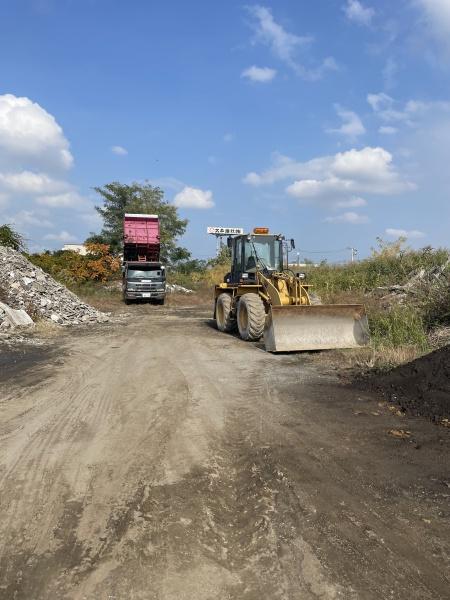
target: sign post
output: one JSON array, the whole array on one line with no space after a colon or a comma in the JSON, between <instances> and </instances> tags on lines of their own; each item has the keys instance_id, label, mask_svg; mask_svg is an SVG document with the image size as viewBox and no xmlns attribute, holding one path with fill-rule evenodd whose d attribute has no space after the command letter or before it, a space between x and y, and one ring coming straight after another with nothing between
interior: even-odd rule
<instances>
[{"instance_id":1,"label":"sign post","mask_svg":"<svg viewBox=\"0 0 450 600\"><path fill-rule=\"evenodd\" d=\"M220 251L222 247L222 237L233 235L242 235L244 232L243 228L235 227L221 227L207 226L207 234L215 235L216 239L216 256L218 256Z\"/></svg>"}]
</instances>

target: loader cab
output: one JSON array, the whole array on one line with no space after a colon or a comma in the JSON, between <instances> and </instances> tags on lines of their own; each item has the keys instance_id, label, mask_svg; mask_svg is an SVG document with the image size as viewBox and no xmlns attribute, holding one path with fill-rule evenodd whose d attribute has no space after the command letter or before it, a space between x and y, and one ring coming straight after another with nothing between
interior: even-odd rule
<instances>
[{"instance_id":1,"label":"loader cab","mask_svg":"<svg viewBox=\"0 0 450 600\"><path fill-rule=\"evenodd\" d=\"M229 238L229 245L231 250L232 260L232 268L229 276L229 283L247 283L251 284L256 282L256 272L261 271L278 272L283 270L283 236L269 235L267 229L267 233L253 233Z\"/></svg>"}]
</instances>

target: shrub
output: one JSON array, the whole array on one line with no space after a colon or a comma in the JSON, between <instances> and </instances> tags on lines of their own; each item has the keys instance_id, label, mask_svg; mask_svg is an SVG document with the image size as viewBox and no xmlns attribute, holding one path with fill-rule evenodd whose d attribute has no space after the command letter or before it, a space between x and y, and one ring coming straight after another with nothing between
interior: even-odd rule
<instances>
[{"instance_id":1,"label":"shrub","mask_svg":"<svg viewBox=\"0 0 450 600\"><path fill-rule=\"evenodd\" d=\"M90 281L96 281L105 282L113 278L119 274L120 270L120 259L111 255L108 246L103 244L87 244L88 254L84 256L72 251L57 251L52 253L48 251L40 254L35 254L28 256L29 260L34 264L50 274L56 279L66 284L78 284Z\"/></svg>"},{"instance_id":2,"label":"shrub","mask_svg":"<svg viewBox=\"0 0 450 600\"><path fill-rule=\"evenodd\" d=\"M378 287L388 287L394 285L402 285L406 283L412 274L423 268L427 270L444 265L449 259L450 255L448 249L434 249L427 247L420 250L400 250L398 245L385 244L380 240L381 249L373 251L371 257L356 263L336 266L324 264L318 267L306 267L308 281L320 295L327 299L334 294L344 291L363 293Z\"/></svg>"},{"instance_id":3,"label":"shrub","mask_svg":"<svg viewBox=\"0 0 450 600\"><path fill-rule=\"evenodd\" d=\"M423 307L424 318L427 325L430 328L437 325L450 325L450 268L446 274L429 292L426 296Z\"/></svg>"},{"instance_id":4,"label":"shrub","mask_svg":"<svg viewBox=\"0 0 450 600\"><path fill-rule=\"evenodd\" d=\"M8 224L0 225L0 245L8 247L20 252L24 252L26 249L26 245L24 237L16 231Z\"/></svg>"},{"instance_id":5,"label":"shrub","mask_svg":"<svg viewBox=\"0 0 450 600\"><path fill-rule=\"evenodd\" d=\"M428 347L428 342L425 324L421 314L416 307L400 305L396 305L387 310L370 311L369 316L369 321L372 343L375 348L397 348L405 346L415 346L421 351L425 351Z\"/></svg>"}]
</instances>

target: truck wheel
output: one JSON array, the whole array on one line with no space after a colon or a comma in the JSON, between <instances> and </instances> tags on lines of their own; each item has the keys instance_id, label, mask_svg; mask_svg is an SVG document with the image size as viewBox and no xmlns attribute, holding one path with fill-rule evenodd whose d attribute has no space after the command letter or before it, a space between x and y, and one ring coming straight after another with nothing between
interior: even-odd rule
<instances>
[{"instance_id":1,"label":"truck wheel","mask_svg":"<svg viewBox=\"0 0 450 600\"><path fill-rule=\"evenodd\" d=\"M158 305L164 305L165 299L163 298L164 299L159 299L155 300L155 304Z\"/></svg>"},{"instance_id":2,"label":"truck wheel","mask_svg":"<svg viewBox=\"0 0 450 600\"><path fill-rule=\"evenodd\" d=\"M218 329L223 332L231 332L235 330L236 326L236 320L234 316L232 316L232 299L231 295L226 293L221 293L217 299L215 312L216 324Z\"/></svg>"},{"instance_id":3,"label":"truck wheel","mask_svg":"<svg viewBox=\"0 0 450 600\"><path fill-rule=\"evenodd\" d=\"M237 311L237 323L239 332L242 339L246 341L255 341L260 339L263 334L266 316L264 303L257 293L247 293L240 298Z\"/></svg>"}]
</instances>

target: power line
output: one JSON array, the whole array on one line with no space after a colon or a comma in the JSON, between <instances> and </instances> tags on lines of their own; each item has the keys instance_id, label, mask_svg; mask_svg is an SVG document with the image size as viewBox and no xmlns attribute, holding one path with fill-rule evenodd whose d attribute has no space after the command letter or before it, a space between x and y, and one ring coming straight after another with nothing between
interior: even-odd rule
<instances>
[{"instance_id":1,"label":"power line","mask_svg":"<svg viewBox=\"0 0 450 600\"><path fill-rule=\"evenodd\" d=\"M342 248L344 249L335 250L331 250L311 251L302 249L298 249L298 252L302 252L306 254L328 254L345 252L348 248Z\"/></svg>"}]
</instances>

